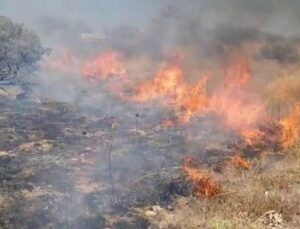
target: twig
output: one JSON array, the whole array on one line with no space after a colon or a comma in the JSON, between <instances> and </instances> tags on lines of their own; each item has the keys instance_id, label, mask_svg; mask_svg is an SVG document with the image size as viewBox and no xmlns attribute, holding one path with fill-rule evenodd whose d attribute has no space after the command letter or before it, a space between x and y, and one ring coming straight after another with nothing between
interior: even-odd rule
<instances>
[{"instance_id":1,"label":"twig","mask_svg":"<svg viewBox=\"0 0 300 229\"><path fill-rule=\"evenodd\" d=\"M131 185L133 185L146 178L149 177L156 175L163 174L159 172L154 172L156 173L150 173L143 176L134 181Z\"/></svg>"},{"instance_id":2,"label":"twig","mask_svg":"<svg viewBox=\"0 0 300 229\"><path fill-rule=\"evenodd\" d=\"M4 178L3 174L0 170L3 185L4 191L7 197L8 193L8 188L6 184L6 182Z\"/></svg>"},{"instance_id":3,"label":"twig","mask_svg":"<svg viewBox=\"0 0 300 229\"><path fill-rule=\"evenodd\" d=\"M139 178L132 183L131 182L131 186L137 183L146 178L157 175L163 174L167 174L167 172L161 171L159 172L155 172L149 173ZM179 169L182 167L173 167L173 169Z\"/></svg>"},{"instance_id":4,"label":"twig","mask_svg":"<svg viewBox=\"0 0 300 229\"><path fill-rule=\"evenodd\" d=\"M108 156L109 172L110 178L111 190L114 195L114 184L113 180L112 165L111 155L113 147L114 139L114 132L115 126L116 125L112 124L111 135L111 140L108 151Z\"/></svg>"},{"instance_id":5,"label":"twig","mask_svg":"<svg viewBox=\"0 0 300 229\"><path fill-rule=\"evenodd\" d=\"M138 142L138 132L139 120L140 114L138 113L137 112L135 116L136 118L135 122L136 121L135 125L136 123L135 132L135 140L137 144Z\"/></svg>"},{"instance_id":6,"label":"twig","mask_svg":"<svg viewBox=\"0 0 300 229\"><path fill-rule=\"evenodd\" d=\"M234 194L241 193L245 192L245 190L240 190L238 191L231 191L220 193L214 196L214 198L218 197L223 196Z\"/></svg>"},{"instance_id":7,"label":"twig","mask_svg":"<svg viewBox=\"0 0 300 229\"><path fill-rule=\"evenodd\" d=\"M67 223L68 229L72 229L72 222L71 217L72 217L73 201L73 193L71 189L69 189L70 196L70 200L69 205L68 214Z\"/></svg>"}]
</instances>

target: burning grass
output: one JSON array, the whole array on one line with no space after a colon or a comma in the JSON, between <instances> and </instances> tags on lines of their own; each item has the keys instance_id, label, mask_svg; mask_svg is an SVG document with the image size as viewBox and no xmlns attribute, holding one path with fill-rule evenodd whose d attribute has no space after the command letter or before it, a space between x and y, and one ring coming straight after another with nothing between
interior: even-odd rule
<instances>
[{"instance_id":1,"label":"burning grass","mask_svg":"<svg viewBox=\"0 0 300 229\"><path fill-rule=\"evenodd\" d=\"M298 217L299 211L299 200L298 183L299 175L298 171L300 162L291 155L283 160L277 162L272 166L257 173L257 167L252 171L245 173L241 176L239 170L226 170L223 177L225 182L223 186L224 193L212 199L186 198L187 197L178 198L173 204L173 211L167 211L150 220L155 225L160 225L161 228L247 228L252 229L267 228L275 224L280 228L297 228L300 222ZM271 212L278 214L278 218L271 220L265 220L266 212ZM289 164L288 168L285 164Z\"/></svg>"},{"instance_id":2,"label":"burning grass","mask_svg":"<svg viewBox=\"0 0 300 229\"><path fill-rule=\"evenodd\" d=\"M278 82L273 85L270 90L280 90L272 99L277 100L281 113L282 103L288 101L289 106L284 106L284 111L278 117L269 111L266 97L261 92L257 93L252 84L255 76L251 68L250 60L242 55L237 55L222 66L221 75L215 76L213 71L204 70L196 77L188 77L191 71L185 66L184 57L163 61L149 79L137 83L128 73L126 56L117 51L105 52L85 62L64 50L63 58L48 64L48 68L63 72L80 74L87 78L110 83L113 89L107 103L116 104L120 110L105 117L101 116L105 108L91 118L89 113L81 113L77 110L69 111L52 104L38 104L19 109L10 106L3 114L0 124L3 128L2 149L13 154L5 153L0 158L16 171L10 171L15 178L5 175L3 179L5 193L11 201L11 208L7 207L3 218L8 217L10 225L16 218L9 213L18 203L13 201L8 191L21 198L25 198L30 209L30 217L55 202L53 209L57 208L66 214L58 215L48 210L41 216L50 215L47 222L49 227L54 220L56 227L66 226L70 228L83 218L81 228L99 221L101 226L123 225L125 217L118 217L114 215L129 212L135 207L158 203L163 205L174 204L175 213L165 212L166 219L162 218L153 224L165 223L165 227L184 228L238 228L242 225L249 225L249 228L259 228L259 218L269 211L281 212L287 224L295 217L299 204L296 183L293 176L297 176L295 167L289 166L289 170L282 171L283 174L293 172L288 178L281 174L273 175L269 165L259 166L264 163L258 161L265 151L275 154L292 149L297 152L296 146L299 140L299 104L296 87L291 91L293 79L278 89ZM197 166L189 156L182 167L182 158L186 157L185 153L192 154L201 162ZM149 225L148 221L129 219L144 227ZM209 143L222 145L217 149L208 150ZM187 222L180 216L176 219L177 214L184 216L192 215L191 221ZM28 190L34 192L43 190L43 195L28 195ZM32 222L25 219L25 224L41 226L41 222ZM152 211L144 215L154 218L160 214ZM116 76L122 83L117 86L112 76ZM26 209L22 209L21 218L28 215ZM218 83L212 86L210 81L218 79ZM181 199L185 200L186 206L182 206ZM196 200L192 196L181 198L194 193ZM15 188L16 184L26 191ZM182 172L186 175L186 179L182 179ZM116 218L122 219L115 224ZM40 196L46 199L45 204ZM65 206L56 203L61 201ZM126 223L132 227L131 221Z\"/></svg>"},{"instance_id":3,"label":"burning grass","mask_svg":"<svg viewBox=\"0 0 300 229\"><path fill-rule=\"evenodd\" d=\"M296 144L298 142L299 138L299 120L300 110L300 106L298 103L294 108L294 109L291 115L280 122L283 128L282 131L283 131L282 138L282 144L284 148L289 148Z\"/></svg>"},{"instance_id":4,"label":"burning grass","mask_svg":"<svg viewBox=\"0 0 300 229\"><path fill-rule=\"evenodd\" d=\"M187 174L188 178L192 183L194 188L194 192L196 196L201 197L206 197L210 198L213 197L221 192L221 185L214 181L212 179L205 171L200 169L193 166L192 165L193 159L191 158L186 158L183 170Z\"/></svg>"},{"instance_id":5,"label":"burning grass","mask_svg":"<svg viewBox=\"0 0 300 229\"><path fill-rule=\"evenodd\" d=\"M103 52L93 59L85 61L81 60L64 48L62 57L47 62L45 67L59 71L77 71L77 73L90 78L107 81L112 76L121 77L123 81L117 86L115 82L110 86L112 95L128 103L148 104L153 100L167 109L173 110L174 114L171 120L165 119L161 125L166 128L191 123L195 118L213 115L219 115L223 125L239 133L248 145L254 145L263 139L268 138L267 134L259 128L270 120L277 122L281 125L281 144L284 149L291 147L299 139L298 122L298 95L297 88L299 87L297 79L294 75L288 76L266 83L266 93L263 89L258 93L253 87L255 75L251 67L252 61L243 55L232 55L221 66L221 76L216 76L213 71L205 69L200 71L191 84L188 79L192 71L184 67L188 59L188 52L184 52L167 59L161 63L151 79L147 79L141 82L137 83L135 78L127 74L130 70L127 65L130 59L120 52L116 51ZM274 106L278 106L279 115L274 115ZM211 87L210 83L216 79L220 81ZM126 91L131 91L128 96Z\"/></svg>"},{"instance_id":6,"label":"burning grass","mask_svg":"<svg viewBox=\"0 0 300 229\"><path fill-rule=\"evenodd\" d=\"M13 225L15 221L28 225L54 225L58 227L62 225L75 225L81 218L82 225L91 225L96 222L104 226L116 225L121 222L127 225L148 225L151 220L140 215L131 215L128 220L116 215L134 211L133 208L159 203L164 207L173 205L174 212L165 212L168 216L173 213L178 220L170 222L163 217L160 222L182 229L190 223L192 229L194 223L208 228L218 225L230 225L237 228L238 224L252 222L269 210L281 211L285 221L292 222L297 204L296 184L299 177L295 164L289 164L284 171L273 168L274 162L270 165L251 162L239 155L227 159L233 149L213 152L205 150L203 143L189 134L189 141L183 129L160 129L140 124L137 128L144 133L138 135L131 131L134 124L127 123L114 117L106 117L84 115L75 109L66 109L63 104L47 103L45 104L32 104L19 109L7 105L3 112L0 122L2 137L1 145L4 151L0 156L0 162L4 167L2 193L8 201L4 204L5 210L0 217L8 219L4 225ZM118 127L114 132L113 149L111 153L114 188L115 195L112 195L107 164L107 148L111 142L111 132L114 127L118 122ZM181 159L186 156L183 152L193 147L197 152L187 151L202 160L198 165L190 157L186 160L182 170ZM197 199L186 197L187 206L176 205L184 195L188 197L192 191ZM216 160L224 167L217 173L210 172L216 164ZM192 221L187 222L175 214L192 215ZM13 213L22 202L26 207L18 210L16 217ZM187 180L178 178L183 171L186 175ZM210 133L211 141L221 138ZM238 212L246 212L248 216L240 216ZM229 166L229 159L238 169ZM11 129L7 124L12 122L15 128ZM47 217L47 221L39 221L40 217ZM57 214L56 208L64 214ZM289 176L282 176L288 172ZM144 118L144 122L150 121ZM26 219L29 214L31 218ZM100 144L103 148L99 149Z\"/></svg>"},{"instance_id":7,"label":"burning grass","mask_svg":"<svg viewBox=\"0 0 300 229\"><path fill-rule=\"evenodd\" d=\"M241 154L239 154L235 155L232 159L232 164L237 168L243 169L246 170L250 170L252 167L251 163L240 155Z\"/></svg>"}]
</instances>

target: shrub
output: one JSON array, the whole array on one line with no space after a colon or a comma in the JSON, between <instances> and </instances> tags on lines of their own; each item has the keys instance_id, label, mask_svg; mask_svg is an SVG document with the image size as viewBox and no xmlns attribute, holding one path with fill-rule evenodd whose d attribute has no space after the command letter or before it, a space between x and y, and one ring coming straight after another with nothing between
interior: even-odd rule
<instances>
[{"instance_id":1,"label":"shrub","mask_svg":"<svg viewBox=\"0 0 300 229\"><path fill-rule=\"evenodd\" d=\"M40 61L44 54L46 54L49 50L43 48L39 38L33 31L27 29L21 24L15 23L8 18L4 16L0 16L0 85L23 85L28 83L28 76L35 71L38 67Z\"/></svg>"}]
</instances>

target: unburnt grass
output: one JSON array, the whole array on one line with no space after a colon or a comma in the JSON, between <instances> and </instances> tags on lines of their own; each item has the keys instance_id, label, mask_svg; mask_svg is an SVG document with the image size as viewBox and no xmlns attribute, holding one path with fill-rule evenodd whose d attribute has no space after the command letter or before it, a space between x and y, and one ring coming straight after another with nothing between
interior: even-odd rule
<instances>
[{"instance_id":1,"label":"unburnt grass","mask_svg":"<svg viewBox=\"0 0 300 229\"><path fill-rule=\"evenodd\" d=\"M285 158L274 163L272 167L261 169L256 167L266 163L266 159L263 161L256 161L257 166L250 171L245 172L237 169L228 167L224 172L220 181L224 192L210 199L190 197L180 197L173 202L172 211L163 211L155 217L149 217L152 223L154 228L232 228L295 228L299 228L300 224L299 216L300 212L299 171L299 159L287 154ZM271 213L275 216L271 220L267 219Z\"/></svg>"}]
</instances>

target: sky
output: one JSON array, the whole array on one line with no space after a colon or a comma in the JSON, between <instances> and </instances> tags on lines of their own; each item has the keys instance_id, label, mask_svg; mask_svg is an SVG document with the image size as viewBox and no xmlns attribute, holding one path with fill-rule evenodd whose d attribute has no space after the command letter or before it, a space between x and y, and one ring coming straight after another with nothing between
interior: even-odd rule
<instances>
[{"instance_id":1,"label":"sky","mask_svg":"<svg viewBox=\"0 0 300 229\"><path fill-rule=\"evenodd\" d=\"M40 0L0 0L0 14L8 16L14 20L25 24L34 25L39 18L44 17L59 17L80 20L86 23L91 27L95 29L128 24L132 25L143 26L147 24L157 13L161 7L163 1L159 0L50 0L46 1Z\"/></svg>"},{"instance_id":2,"label":"sky","mask_svg":"<svg viewBox=\"0 0 300 229\"><path fill-rule=\"evenodd\" d=\"M67 19L69 21L75 20L83 22L96 32L101 31L104 29L118 26L127 25L146 27L154 17L160 14L160 10L167 4L172 4L184 12L186 18L194 18L193 20L201 21L206 25L215 25L223 22L234 25L239 24L286 35L300 34L299 24L300 20L300 0L0 0L0 14L11 17L15 21L24 23L28 27L36 28L39 21L46 17L55 18L61 20Z\"/></svg>"}]
</instances>

